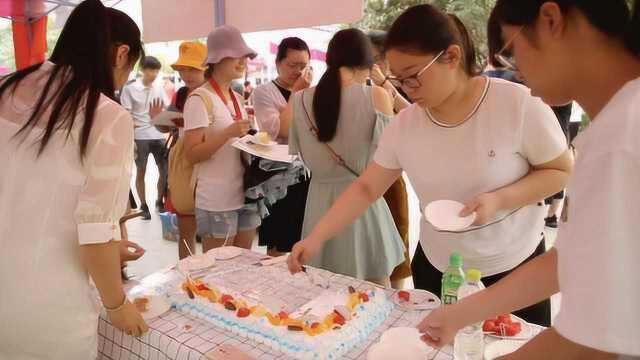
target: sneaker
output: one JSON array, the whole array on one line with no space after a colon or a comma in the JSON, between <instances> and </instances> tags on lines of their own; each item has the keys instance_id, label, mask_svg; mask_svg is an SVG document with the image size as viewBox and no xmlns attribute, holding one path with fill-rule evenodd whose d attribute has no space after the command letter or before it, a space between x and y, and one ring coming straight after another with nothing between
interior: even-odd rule
<instances>
[{"instance_id":1,"label":"sneaker","mask_svg":"<svg viewBox=\"0 0 640 360\"><path fill-rule=\"evenodd\" d=\"M160 199L158 200L157 200L155 205L158 212L161 213L166 212L163 201Z\"/></svg>"},{"instance_id":2,"label":"sneaker","mask_svg":"<svg viewBox=\"0 0 640 360\"><path fill-rule=\"evenodd\" d=\"M143 204L140 206L140 210L143 212L142 219L145 220L149 220L151 219L151 215L147 204Z\"/></svg>"},{"instance_id":3,"label":"sneaker","mask_svg":"<svg viewBox=\"0 0 640 360\"><path fill-rule=\"evenodd\" d=\"M553 216L545 218L545 226L551 228L558 228L558 220L555 214Z\"/></svg>"}]
</instances>

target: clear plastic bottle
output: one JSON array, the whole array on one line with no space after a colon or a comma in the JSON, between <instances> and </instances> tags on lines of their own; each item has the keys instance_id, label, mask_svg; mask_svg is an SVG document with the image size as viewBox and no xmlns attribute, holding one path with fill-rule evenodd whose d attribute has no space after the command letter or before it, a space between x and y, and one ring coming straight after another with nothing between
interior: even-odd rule
<instances>
[{"instance_id":1,"label":"clear plastic bottle","mask_svg":"<svg viewBox=\"0 0 640 360\"><path fill-rule=\"evenodd\" d=\"M482 323L471 324L460 330L456 335L454 342L454 360L483 360L483 354L484 337L482 329ZM466 274L466 281L458 290L458 300L473 294L485 288L481 281L481 271L474 269L469 269Z\"/></svg>"},{"instance_id":2,"label":"clear plastic bottle","mask_svg":"<svg viewBox=\"0 0 640 360\"><path fill-rule=\"evenodd\" d=\"M442 277L441 298L443 305L449 305L455 303L458 298L458 289L465 282L465 277L462 268L463 263L462 256L455 252L450 255L449 267Z\"/></svg>"}]
</instances>

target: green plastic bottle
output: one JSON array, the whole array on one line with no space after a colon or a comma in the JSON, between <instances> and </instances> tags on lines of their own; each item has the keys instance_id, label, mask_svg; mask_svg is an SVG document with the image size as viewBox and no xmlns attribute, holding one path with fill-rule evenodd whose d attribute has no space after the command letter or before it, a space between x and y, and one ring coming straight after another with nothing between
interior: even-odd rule
<instances>
[{"instance_id":1,"label":"green plastic bottle","mask_svg":"<svg viewBox=\"0 0 640 360\"><path fill-rule=\"evenodd\" d=\"M450 256L449 266L442 278L441 299L443 304L448 305L455 303L458 298L458 290L465 280L465 276L462 268L463 264L462 256L460 254L453 252Z\"/></svg>"}]
</instances>

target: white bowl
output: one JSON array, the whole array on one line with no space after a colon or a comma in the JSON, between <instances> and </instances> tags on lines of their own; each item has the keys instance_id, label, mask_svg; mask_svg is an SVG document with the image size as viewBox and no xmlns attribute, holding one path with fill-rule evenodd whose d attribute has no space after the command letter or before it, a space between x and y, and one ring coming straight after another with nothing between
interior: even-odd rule
<instances>
[{"instance_id":1,"label":"white bowl","mask_svg":"<svg viewBox=\"0 0 640 360\"><path fill-rule=\"evenodd\" d=\"M477 217L475 212L466 217L460 217L459 213L464 209L465 205L456 201L450 200L440 200L429 203L424 210L424 215L427 221L437 229L445 231L461 231L471 226Z\"/></svg>"}]
</instances>

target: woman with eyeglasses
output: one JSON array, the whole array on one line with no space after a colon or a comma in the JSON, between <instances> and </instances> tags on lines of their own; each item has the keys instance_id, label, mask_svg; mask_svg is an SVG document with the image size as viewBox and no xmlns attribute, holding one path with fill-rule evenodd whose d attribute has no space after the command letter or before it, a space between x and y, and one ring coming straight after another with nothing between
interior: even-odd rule
<instances>
[{"instance_id":1,"label":"woman with eyeglasses","mask_svg":"<svg viewBox=\"0 0 640 360\"><path fill-rule=\"evenodd\" d=\"M507 359L638 359L640 355L640 283L636 275L640 270L637 224L640 213L640 141L640 2L636 0L632 12L626 0L594 1L563 0L547 1L525 0L498 0L490 18L489 36L503 41L502 58L522 72L533 92L550 104L561 104L573 99L586 110L593 122L572 142L576 149L575 171L569 183L571 201L567 225L561 228L555 247L488 289L450 306L433 311L419 326L429 344L439 347L451 342L457 330L466 325L523 307L560 292L562 296L561 308L554 322L554 327L544 331Z\"/></svg>"},{"instance_id":2,"label":"woman with eyeglasses","mask_svg":"<svg viewBox=\"0 0 640 360\"><path fill-rule=\"evenodd\" d=\"M354 219L374 200L381 196L403 171L407 173L423 207L435 200L448 199L467 204L460 216L476 213L475 225L467 231L456 233L441 232L423 221L421 228L421 240L414 257L412 267L415 287L440 294L442 273L446 270L450 254L455 251L463 256L466 268L476 268L482 271L484 284L491 285L519 266L545 251L544 230L545 207L539 204L544 198L561 190L565 185L572 167L572 158L563 134L551 109L538 98L533 97L525 87L507 81L477 76L476 54L465 27L455 16L446 14L429 5L420 5L408 9L395 21L388 34L386 45L386 55L395 78L390 80L403 89L415 103L397 116L385 130L372 163L354 184L346 190L308 236L295 246L289 260L290 271L296 272L324 246L326 242ZM517 313L528 321L548 326L550 320L550 306L547 300Z\"/></svg>"},{"instance_id":3,"label":"woman with eyeglasses","mask_svg":"<svg viewBox=\"0 0 640 360\"><path fill-rule=\"evenodd\" d=\"M252 101L255 111L255 117L261 131L267 132L272 138L280 143L288 144L288 133L292 107L288 105L291 95L310 86L313 73L309 65L311 53L307 43L298 37L289 37L282 40L278 47L276 58L277 78L256 88L252 96ZM303 179L298 184L287 187L287 196L274 204L269 209L270 214L263 221L259 231L259 245L266 246L268 255L273 256L281 256L290 251L293 246L301 237L302 227L309 184L309 179Z\"/></svg>"}]
</instances>

